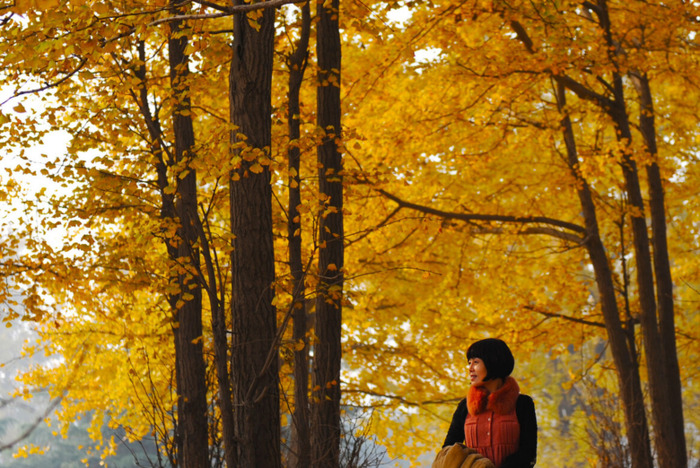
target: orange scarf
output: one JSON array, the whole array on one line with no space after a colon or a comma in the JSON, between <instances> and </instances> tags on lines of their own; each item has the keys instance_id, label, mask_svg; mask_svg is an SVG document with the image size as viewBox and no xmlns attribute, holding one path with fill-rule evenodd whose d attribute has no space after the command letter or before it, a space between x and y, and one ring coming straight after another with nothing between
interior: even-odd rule
<instances>
[{"instance_id":1,"label":"orange scarf","mask_svg":"<svg viewBox=\"0 0 700 468\"><path fill-rule=\"evenodd\" d=\"M520 392L519 386L513 377L507 377L504 382L503 386L494 392L490 393L481 385L472 385L469 389L467 397L467 405L469 414L474 415L478 414L486 410L491 410L498 414L507 414L515 411L516 402Z\"/></svg>"}]
</instances>

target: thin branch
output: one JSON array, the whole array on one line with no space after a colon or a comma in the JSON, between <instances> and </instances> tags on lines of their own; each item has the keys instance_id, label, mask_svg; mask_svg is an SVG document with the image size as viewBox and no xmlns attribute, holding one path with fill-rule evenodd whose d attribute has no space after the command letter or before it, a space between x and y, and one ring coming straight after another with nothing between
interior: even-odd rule
<instances>
[{"instance_id":1,"label":"thin branch","mask_svg":"<svg viewBox=\"0 0 700 468\"><path fill-rule=\"evenodd\" d=\"M54 398L46 409L28 428L14 439L4 444L0 445L0 452L10 449L17 444L29 437L36 428L47 418L51 415L54 410L61 402L67 392L64 392L61 396Z\"/></svg>"},{"instance_id":2,"label":"thin branch","mask_svg":"<svg viewBox=\"0 0 700 468\"><path fill-rule=\"evenodd\" d=\"M583 84L566 75L554 73L550 70L546 70L553 75L553 78L557 81L573 92L582 99L594 102L606 110L610 110L614 108L614 101L600 94L595 92ZM522 25L519 21L511 20L510 25L518 39L530 54L536 53L533 42ZM610 89L609 85L605 83L606 89Z\"/></svg>"},{"instance_id":3,"label":"thin branch","mask_svg":"<svg viewBox=\"0 0 700 468\"><path fill-rule=\"evenodd\" d=\"M218 13L178 15L162 18L146 23L147 27L154 26L175 21L199 20L220 18L234 15L238 13L245 13L261 9L270 8L276 8L288 4L302 3L309 0L269 0L256 3L238 5L228 7L214 6L214 4L205 5L220 11ZM132 27L118 35L109 39L105 39L100 42L104 45L136 33L136 27ZM227 30L209 31L215 34L226 32L230 32ZM204 2L198 2L197 3L204 4Z\"/></svg>"},{"instance_id":4,"label":"thin branch","mask_svg":"<svg viewBox=\"0 0 700 468\"><path fill-rule=\"evenodd\" d=\"M351 245L360 241L368 236L372 233L378 230L386 225L394 216L402 208L399 206L393 210L386 218L377 225L371 229L367 229L365 233L361 234L360 236L355 239L346 242L345 247Z\"/></svg>"},{"instance_id":5,"label":"thin branch","mask_svg":"<svg viewBox=\"0 0 700 468\"><path fill-rule=\"evenodd\" d=\"M601 322L597 322L574 317L562 314L549 312L544 311L531 306L524 306L525 309L530 311L535 312L549 318L558 318L585 325L603 328L605 328L605 324Z\"/></svg>"},{"instance_id":6,"label":"thin branch","mask_svg":"<svg viewBox=\"0 0 700 468\"><path fill-rule=\"evenodd\" d=\"M349 394L356 394L367 395L380 398L395 400L406 406L421 407L428 405L437 405L457 402L464 398L463 397L453 398L448 398L437 400L427 400L418 402L409 400L404 397L397 395L392 395L384 394L367 390L345 388L342 393Z\"/></svg>"},{"instance_id":7,"label":"thin branch","mask_svg":"<svg viewBox=\"0 0 700 468\"><path fill-rule=\"evenodd\" d=\"M510 23L511 28L513 29L519 39L530 53L533 54L535 53L534 44L532 40L526 32L524 28L518 21L512 20Z\"/></svg>"},{"instance_id":8,"label":"thin branch","mask_svg":"<svg viewBox=\"0 0 700 468\"><path fill-rule=\"evenodd\" d=\"M229 6L224 6L217 4L216 3L204 0L192 0L192 3L194 3L220 11L224 12L228 10Z\"/></svg>"},{"instance_id":9,"label":"thin branch","mask_svg":"<svg viewBox=\"0 0 700 468\"><path fill-rule=\"evenodd\" d=\"M600 94L593 91L589 88L581 83L568 76L553 74L553 78L582 99L596 103L605 110L609 111L614 108L615 104L614 101Z\"/></svg>"},{"instance_id":10,"label":"thin branch","mask_svg":"<svg viewBox=\"0 0 700 468\"><path fill-rule=\"evenodd\" d=\"M217 6L215 9L221 10L217 13L184 15L178 15L154 20L146 25L151 26L161 24L173 21L182 21L204 19L211 19L229 16L240 13L245 13L261 9L270 8L274 8L289 4L303 3L309 0L268 0L268 1L224 7Z\"/></svg>"},{"instance_id":11,"label":"thin branch","mask_svg":"<svg viewBox=\"0 0 700 468\"><path fill-rule=\"evenodd\" d=\"M295 303L292 301L287 310L268 351L265 363L251 383L246 393L245 402L259 402L264 396L268 389L264 386L255 396L254 394L260 382L278 355L280 344L284 333L293 314ZM296 297L305 283L302 281L295 286L292 297ZM303 272L308 272L315 256L311 254Z\"/></svg>"},{"instance_id":12,"label":"thin branch","mask_svg":"<svg viewBox=\"0 0 700 468\"><path fill-rule=\"evenodd\" d=\"M10 441L1 445L0 446L0 453L11 448L22 441L29 437L40 424L49 417L62 401L68 393L70 388L70 383L68 386L61 391L61 394L53 399L42 414L18 436ZM88 338L87 335L82 342L83 346L79 347L77 351L72 355L71 360L77 357L77 358L68 377L68 382L73 382L73 379L78 370L81 366L85 357L85 344Z\"/></svg>"},{"instance_id":13,"label":"thin branch","mask_svg":"<svg viewBox=\"0 0 700 468\"><path fill-rule=\"evenodd\" d=\"M531 234L532 235L546 235L577 244L578 245L583 245L587 238L552 228L544 227L527 227L518 231L518 234L525 235ZM476 234L502 234L505 232L500 228L490 228L480 226L471 231Z\"/></svg>"},{"instance_id":14,"label":"thin branch","mask_svg":"<svg viewBox=\"0 0 700 468\"><path fill-rule=\"evenodd\" d=\"M411 209L428 214L431 214L446 219L454 219L468 222L479 221L508 223L519 224L544 224L566 229L577 233L586 234L586 230L582 226L572 223L547 217L535 216L529 216L525 217L515 216L461 213L448 212L409 202L380 189L379 193L393 201L403 208Z\"/></svg>"},{"instance_id":15,"label":"thin branch","mask_svg":"<svg viewBox=\"0 0 700 468\"><path fill-rule=\"evenodd\" d=\"M46 83L42 86L38 88L23 91L16 93L9 97L7 99L0 103L0 107L13 99L14 99L20 96L29 94L33 94L41 92L58 86L68 80L84 67L87 62L87 58L80 58L80 62L76 68L57 81L52 83Z\"/></svg>"}]
</instances>

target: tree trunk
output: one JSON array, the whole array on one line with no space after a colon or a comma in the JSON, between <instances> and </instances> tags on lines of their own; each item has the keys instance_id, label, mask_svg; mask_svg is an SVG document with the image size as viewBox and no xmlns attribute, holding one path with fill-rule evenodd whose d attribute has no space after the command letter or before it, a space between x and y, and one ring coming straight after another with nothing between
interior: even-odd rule
<instances>
[{"instance_id":1,"label":"tree trunk","mask_svg":"<svg viewBox=\"0 0 700 468\"><path fill-rule=\"evenodd\" d=\"M228 346L224 295L220 288L224 282L216 259L212 257L208 234L199 218L195 218L206 269L208 281L203 282L208 294L211 313L211 320L214 348L214 355L218 392L218 405L221 419L225 466L235 466L235 459L236 445L234 429L233 404L230 386L231 382L228 367Z\"/></svg>"},{"instance_id":2,"label":"tree trunk","mask_svg":"<svg viewBox=\"0 0 700 468\"><path fill-rule=\"evenodd\" d=\"M657 318L657 309L654 294L655 289L649 238L644 213L645 212L636 163L625 148L622 165L627 196L633 210L631 218L637 277L637 287L639 298L639 319L641 324L652 407L652 418L654 422L655 434L654 438L658 456L659 465L663 468L677 467L676 461L666 448L672 433L670 421L663 414L662 406L668 405L667 379L669 370L665 366L663 351L659 352L660 337ZM622 99L622 86L621 81L615 86L618 94L616 101L620 107L613 114L619 139L622 143L630 141L632 137Z\"/></svg>"},{"instance_id":3,"label":"tree trunk","mask_svg":"<svg viewBox=\"0 0 700 468\"><path fill-rule=\"evenodd\" d=\"M316 468L335 468L339 466L340 422L340 375L343 275L343 201L342 158L338 146L341 134L340 83L341 53L338 20L339 0L333 0L328 4L318 3L317 44L318 70L317 99L318 126L327 133L318 149L319 179L319 192L327 197L319 222L319 279L316 304L316 331L317 341L314 348L314 379L312 435L312 466Z\"/></svg>"},{"instance_id":4,"label":"tree trunk","mask_svg":"<svg viewBox=\"0 0 700 468\"><path fill-rule=\"evenodd\" d=\"M634 211L631 215L631 220L636 263L637 285L639 300L639 318L641 325L652 406L652 414L655 431L655 444L659 458L659 463L662 468L677 467L676 462L665 450L663 441L670 436L670 422L660 412L661 406L669 404L666 384L668 369L665 368L663 354L659 349L660 337L656 313L655 290L650 248L646 222L644 216L644 207L636 164L628 153L623 156L622 165L628 199ZM622 142L630 141L631 135L625 113L624 117L618 114L617 128Z\"/></svg>"},{"instance_id":5,"label":"tree trunk","mask_svg":"<svg viewBox=\"0 0 700 468\"><path fill-rule=\"evenodd\" d=\"M310 466L311 450L309 423L308 376L309 372L308 357L307 322L305 302L304 272L302 252L301 222L299 208L301 201L300 152L298 145L291 145L288 152L289 160L289 188L288 229L289 257L290 270L293 281L293 340L295 344L294 361L294 407L291 442L291 451L290 468L306 468ZM302 24L297 48L288 59L289 79L289 101L288 116L290 141L298 140L300 136L300 92L308 57L308 44L311 22L309 1L302 5Z\"/></svg>"},{"instance_id":6,"label":"tree trunk","mask_svg":"<svg viewBox=\"0 0 700 468\"><path fill-rule=\"evenodd\" d=\"M641 383L637 362L628 346L627 335L622 325L616 298L613 279L604 245L600 237L595 207L588 184L577 171L579 164L572 125L569 116L565 115L562 119L564 139L566 145L569 167L579 183L578 195L582 209L586 228L586 247L594 269L596 282L600 297L602 311L609 341L618 376L633 468L653 468L653 462ZM560 111L566 107L565 90L563 84L557 84L557 100Z\"/></svg>"},{"instance_id":7,"label":"tree trunk","mask_svg":"<svg viewBox=\"0 0 700 468\"><path fill-rule=\"evenodd\" d=\"M240 158L240 166L230 174L230 205L231 229L235 237L231 254L232 270L232 348L231 365L234 408L234 422L237 447L234 466L238 468L281 467L280 452L279 384L277 351L275 347L276 323L276 311L273 305L274 259L272 228L270 170L265 161L259 159L258 151L269 157L271 138L271 82L273 58L275 9L265 9L258 21L258 29L253 27L245 14L234 15L234 32L233 55L230 71L230 120L237 128L230 133L234 157Z\"/></svg>"},{"instance_id":8,"label":"tree trunk","mask_svg":"<svg viewBox=\"0 0 700 468\"><path fill-rule=\"evenodd\" d=\"M665 440L657 440L657 445L664 445L664 449L657 448L660 454L668 457L679 467L688 465L685 438L680 373L676 347L673 287L667 241L665 208L663 184L659 167L656 162L658 153L656 141L653 101L648 78L646 74L639 76L633 76L632 80L638 92L640 104L640 128L647 150L653 161L646 167L652 232L653 262L656 281L660 339L660 346L656 348L661 351L664 367L667 373L665 381L668 398L664 401L652 401L653 405L658 407L659 417L667 420L670 432Z\"/></svg>"},{"instance_id":9,"label":"tree trunk","mask_svg":"<svg viewBox=\"0 0 700 468\"><path fill-rule=\"evenodd\" d=\"M208 447L207 403L206 396L207 389L202 338L202 298L200 281L198 276L199 254L195 246L198 235L194 219L197 215L197 199L196 172L190 169L184 177L177 177L177 187L176 212L179 219L177 253L178 264L182 266L178 275L179 292L176 307L175 343L177 360L176 365L178 392L178 425L181 444L180 465L190 468L205 468L209 466ZM187 84L189 57L185 54L188 38L182 32L181 21L170 22L169 55L171 84L176 101L173 118L176 164L193 159L194 135ZM182 0L172 0L171 6L177 15Z\"/></svg>"},{"instance_id":10,"label":"tree trunk","mask_svg":"<svg viewBox=\"0 0 700 468\"><path fill-rule=\"evenodd\" d=\"M626 108L622 76L615 71L613 79L614 104L608 111L614 123L618 140L623 146L622 161L621 165L625 180L625 188L629 202L633 209L630 216L634 243L639 301L639 317L642 329L654 427L654 438L658 463L661 468L679 467L673 448L674 431L671 414L667 411L669 402L668 381L671 370L666 367L665 351L660 348L661 338L657 316L654 275L644 207L637 167L630 151L624 146L633 140ZM598 0L599 16L611 59L615 63L614 50L615 42L612 37L606 0Z\"/></svg>"},{"instance_id":11,"label":"tree trunk","mask_svg":"<svg viewBox=\"0 0 700 468\"><path fill-rule=\"evenodd\" d=\"M644 207L636 165L626 147L632 139L625 103L621 75L614 70L611 88L613 99L597 94L565 75L552 74L559 87L560 109L563 108L563 88L567 87L581 98L595 103L613 119L618 141L623 145L622 166L628 199L632 207L631 220L634 243L639 301L639 319L641 324L651 396L656 445L662 468L674 466L673 454L661 449L664 441L672 433L669 421L659 409L660 405L669 400L665 382L667 373L661 353L656 353L656 346L661 342L657 322L654 295L654 282L646 223L644 217ZM639 377L633 350L625 345L625 334L621 327L619 313L615 299L612 279L607 259L594 216L595 210L585 183L579 194L586 221L587 236L586 245L594 268L608 334L620 381L632 458L633 467L651 468L653 464L648 442L649 438ZM598 17L610 63L616 64L617 43L613 40L606 0L597 0L594 6L591 2L586 8L593 10ZM570 165L574 172L577 158L570 121L565 116L563 123ZM511 25L519 39L530 53L534 52L533 43L520 24L511 20Z\"/></svg>"},{"instance_id":12,"label":"tree trunk","mask_svg":"<svg viewBox=\"0 0 700 468\"><path fill-rule=\"evenodd\" d=\"M630 217L634 244L639 302L639 319L641 323L650 393L655 445L660 468L669 468L687 465L686 461L680 394L680 376L678 371L673 320L672 286L665 234L665 209L663 205L663 191L657 165L652 163L647 170L651 195L652 227L654 231L654 267L652 263L649 235L644 214L645 210L636 163L627 147L632 138L628 114L626 108L623 82L620 73L614 71L611 87L614 99L601 106L613 120L618 140L623 148L621 167L625 180L625 190L632 209ZM657 153L653 126L653 108L648 84L641 87L641 123L647 149L653 156ZM616 64L618 47L613 35L606 0L597 0L595 7L611 63ZM655 293L655 271L662 317L663 335L660 330ZM669 406L669 402L674 398L678 400Z\"/></svg>"}]
</instances>

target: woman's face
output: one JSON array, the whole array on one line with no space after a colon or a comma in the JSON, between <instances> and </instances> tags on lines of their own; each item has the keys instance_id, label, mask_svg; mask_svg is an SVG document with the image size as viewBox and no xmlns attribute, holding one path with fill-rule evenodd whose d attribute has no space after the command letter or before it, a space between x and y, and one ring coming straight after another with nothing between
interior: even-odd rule
<instances>
[{"instance_id":1,"label":"woman's face","mask_svg":"<svg viewBox=\"0 0 700 468\"><path fill-rule=\"evenodd\" d=\"M469 375L472 385L477 384L483 383L487 375L487 370L485 365L483 361L479 358L473 358L468 361L469 365Z\"/></svg>"}]
</instances>

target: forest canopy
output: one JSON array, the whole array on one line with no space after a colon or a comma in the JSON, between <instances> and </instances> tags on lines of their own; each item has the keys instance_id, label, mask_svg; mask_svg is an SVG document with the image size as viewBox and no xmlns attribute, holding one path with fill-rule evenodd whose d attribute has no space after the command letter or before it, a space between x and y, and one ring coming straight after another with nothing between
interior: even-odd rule
<instances>
[{"instance_id":1,"label":"forest canopy","mask_svg":"<svg viewBox=\"0 0 700 468\"><path fill-rule=\"evenodd\" d=\"M700 460L697 360L700 356L699 161L700 88L697 82L700 2L684 0L507 1L501 0L362 2L152 0L144 1L12 0L0 4L0 316L8 333L27 326L36 333L14 355L47 357L17 371L14 395L1 397L5 408L36 395L56 414L48 420L57 438L67 438L88 419L89 442L80 441L83 463L115 460L121 442L147 445L150 466L370 467L392 460L404 466L427 466L442 444L453 411L468 389L465 352L470 343L483 337L501 337L513 349L520 389L534 398L538 418L540 463L565 467L614 466L639 468L693 466ZM1 457L49 457L54 443L38 446L0 416Z\"/></svg>"}]
</instances>

